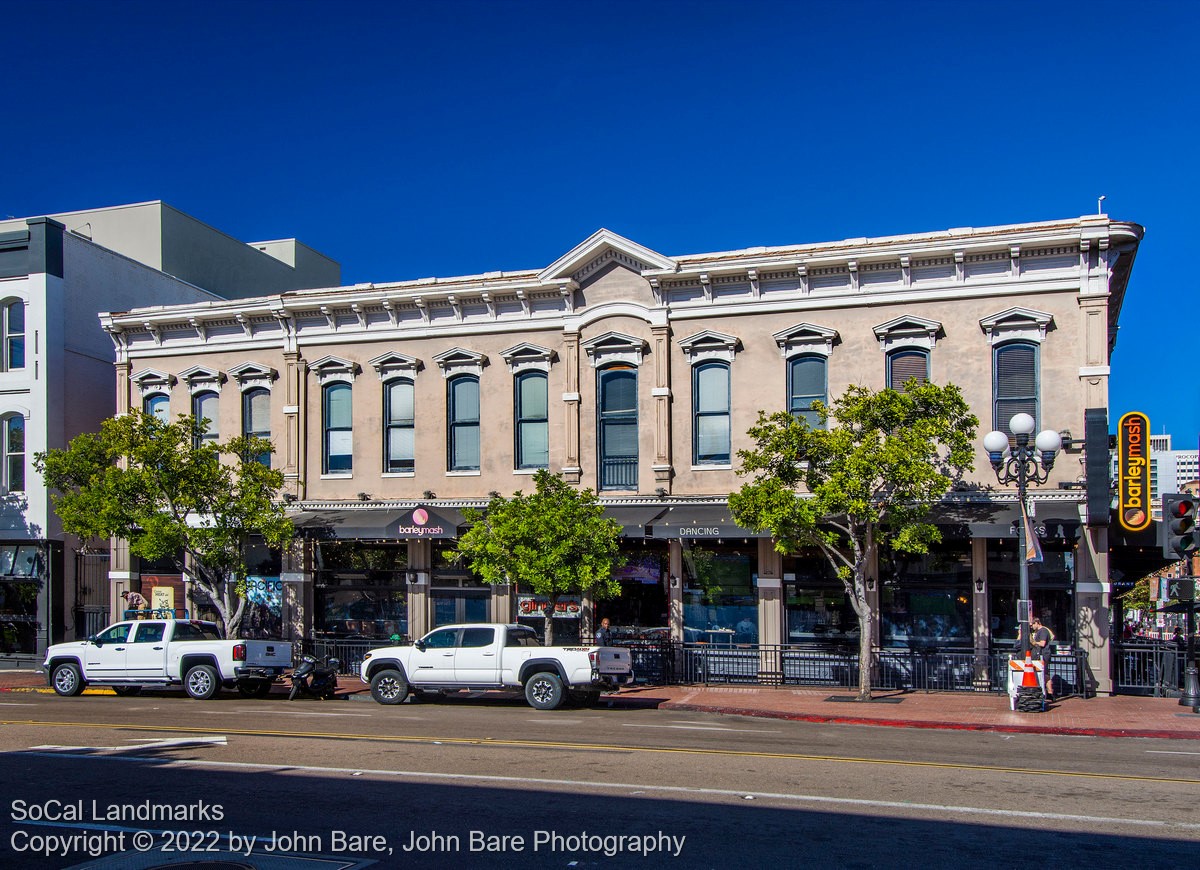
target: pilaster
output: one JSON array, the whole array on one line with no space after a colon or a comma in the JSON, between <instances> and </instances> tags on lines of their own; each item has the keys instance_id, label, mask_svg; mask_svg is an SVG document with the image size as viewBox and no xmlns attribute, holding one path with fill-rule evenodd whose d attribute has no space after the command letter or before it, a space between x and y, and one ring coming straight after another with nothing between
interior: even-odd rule
<instances>
[{"instance_id":1,"label":"pilaster","mask_svg":"<svg viewBox=\"0 0 1200 870\"><path fill-rule=\"evenodd\" d=\"M580 451L580 407L581 403L580 384L580 334L576 332L563 332L564 348L563 352L564 382L563 404L564 414L564 435L565 453L562 471L565 481L579 485L582 474Z\"/></svg>"}]
</instances>

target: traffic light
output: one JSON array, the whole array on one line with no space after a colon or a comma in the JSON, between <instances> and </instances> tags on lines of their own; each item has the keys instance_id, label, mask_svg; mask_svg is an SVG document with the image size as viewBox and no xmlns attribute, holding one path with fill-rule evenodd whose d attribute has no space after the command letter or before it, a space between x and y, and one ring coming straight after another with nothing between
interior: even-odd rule
<instances>
[{"instance_id":1,"label":"traffic light","mask_svg":"<svg viewBox=\"0 0 1200 870\"><path fill-rule=\"evenodd\" d=\"M1189 557L1200 548L1200 531L1196 527L1197 513L1197 501L1195 497L1183 494L1168 494L1162 496L1163 534L1163 557L1171 560Z\"/></svg>"}]
</instances>

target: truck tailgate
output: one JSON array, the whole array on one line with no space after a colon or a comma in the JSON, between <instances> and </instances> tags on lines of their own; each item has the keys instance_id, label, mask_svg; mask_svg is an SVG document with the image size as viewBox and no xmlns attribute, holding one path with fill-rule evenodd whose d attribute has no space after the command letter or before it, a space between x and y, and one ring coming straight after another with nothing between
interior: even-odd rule
<instances>
[{"instance_id":1,"label":"truck tailgate","mask_svg":"<svg viewBox=\"0 0 1200 870\"><path fill-rule=\"evenodd\" d=\"M612 647L599 647L598 672L602 674L629 674L632 670L632 660L630 651L626 648Z\"/></svg>"},{"instance_id":2,"label":"truck tailgate","mask_svg":"<svg viewBox=\"0 0 1200 870\"><path fill-rule=\"evenodd\" d=\"M292 667L292 645L289 641L277 640L246 640L246 654L245 667Z\"/></svg>"}]
</instances>

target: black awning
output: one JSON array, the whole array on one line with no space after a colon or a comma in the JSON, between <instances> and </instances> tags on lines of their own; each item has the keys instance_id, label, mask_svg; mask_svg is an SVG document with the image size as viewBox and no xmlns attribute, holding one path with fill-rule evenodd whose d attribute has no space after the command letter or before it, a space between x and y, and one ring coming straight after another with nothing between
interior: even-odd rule
<instances>
[{"instance_id":1,"label":"black awning","mask_svg":"<svg viewBox=\"0 0 1200 870\"><path fill-rule=\"evenodd\" d=\"M433 508L424 506L405 510L366 508L301 512L292 516L294 524L301 533L314 537L369 540L390 540L420 538L435 539L456 539L465 520L457 509L443 507Z\"/></svg>"},{"instance_id":2,"label":"black awning","mask_svg":"<svg viewBox=\"0 0 1200 870\"><path fill-rule=\"evenodd\" d=\"M1016 525L1021 515L1016 504L974 504L969 505L938 505L932 509L928 521L938 526L944 534L953 537L971 537L997 539L1017 537ZM1032 522L1041 539L1078 539L1082 525L1077 504L1071 503L1036 502Z\"/></svg>"},{"instance_id":3,"label":"black awning","mask_svg":"<svg viewBox=\"0 0 1200 870\"><path fill-rule=\"evenodd\" d=\"M667 509L665 505L622 505L620 506L604 506L604 517L614 519L622 525L622 536L629 538L646 538L648 528L662 515L666 513Z\"/></svg>"},{"instance_id":4,"label":"black awning","mask_svg":"<svg viewBox=\"0 0 1200 870\"><path fill-rule=\"evenodd\" d=\"M657 539L707 539L730 538L771 538L770 531L756 532L739 526L732 518L727 507L706 505L700 506L677 505L670 508L664 515L653 522L650 536Z\"/></svg>"}]
</instances>

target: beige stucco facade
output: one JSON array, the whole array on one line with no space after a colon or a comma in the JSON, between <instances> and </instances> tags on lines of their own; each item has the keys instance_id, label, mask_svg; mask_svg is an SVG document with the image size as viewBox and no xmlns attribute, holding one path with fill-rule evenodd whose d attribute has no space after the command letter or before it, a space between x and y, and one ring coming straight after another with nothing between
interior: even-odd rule
<instances>
[{"instance_id":1,"label":"beige stucco facade","mask_svg":"<svg viewBox=\"0 0 1200 870\"><path fill-rule=\"evenodd\" d=\"M787 359L802 353L825 358L830 399L852 384L885 387L888 352L912 348L928 352L930 379L958 385L981 422L980 435L1004 421L993 421L993 349L1015 338L1037 347L1038 425L1073 435L1047 483L1032 495L1054 515L1074 517L1077 642L1095 653L1092 671L1103 685L1108 597L1105 529L1084 511L1084 412L1107 409L1108 363L1123 297L1142 229L1101 215L1071 220L674 257L664 256L608 231L599 231L544 269L284 293L249 299L119 312L100 317L118 349L118 410L141 407L146 395L169 394L171 414L191 412L193 392L218 391L221 438L241 433L243 391L266 386L271 392L271 435L297 511L432 509L483 505L491 493L530 489L532 471L515 467L514 375L532 366L547 373L549 469L596 491L610 508L690 504L720 507L741 482L733 467L759 412L787 408ZM613 363L635 369L638 413L636 487L612 488L601 478L597 417L598 371ZM693 366L708 359L729 363L730 462L698 462L693 454ZM479 376L481 447L477 471L448 469L447 382L461 373ZM385 474L384 385L397 376L414 383L414 466L411 473ZM322 389L335 381L352 386L352 472L323 474ZM764 540L757 561L759 639L764 643L787 642L785 568ZM946 496L947 507L1015 505L1014 492L997 484L981 445L969 487ZM987 641L987 590L977 585L972 597L977 649ZM968 559L974 574L986 582L988 552L978 537ZM677 585L665 589L674 633L682 632ZM428 564L428 541L414 542L409 565ZM512 618L509 599L496 598L494 617ZM674 541L667 576L679 577L678 546ZM412 629L428 621L425 613L411 617ZM291 577L304 584L302 565Z\"/></svg>"}]
</instances>

